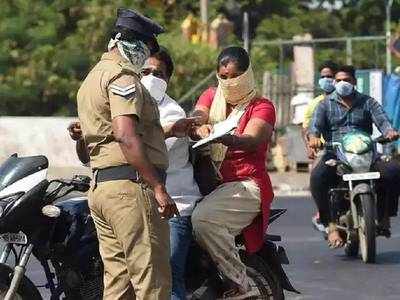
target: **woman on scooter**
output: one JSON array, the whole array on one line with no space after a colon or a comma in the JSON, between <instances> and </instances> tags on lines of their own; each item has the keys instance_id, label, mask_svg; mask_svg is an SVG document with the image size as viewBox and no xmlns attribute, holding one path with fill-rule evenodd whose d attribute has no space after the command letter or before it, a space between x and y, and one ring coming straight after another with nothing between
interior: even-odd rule
<instances>
[{"instance_id":1,"label":"woman on scooter","mask_svg":"<svg viewBox=\"0 0 400 300\"><path fill-rule=\"evenodd\" d=\"M256 89L254 76L247 51L240 47L230 47L223 50L218 57L217 66L218 88L208 88L200 97L195 107L194 116L200 117L203 125L196 129L195 134L198 139L207 137L213 131L213 125L228 118L232 121L237 123L237 127L232 134L227 134L216 140L211 145L211 157L218 167L221 174L223 183L201 201L194 210L192 217L194 235L199 244L209 253L221 272L232 282L232 289L223 294L225 299L242 299L258 295L258 291L252 288L245 266L241 261L235 243L235 236L243 233L246 249L250 252L257 252L263 244L263 237L267 226L270 207L273 197L272 186L265 165L268 146L275 126L275 109L271 101L259 96Z\"/></svg>"}]
</instances>

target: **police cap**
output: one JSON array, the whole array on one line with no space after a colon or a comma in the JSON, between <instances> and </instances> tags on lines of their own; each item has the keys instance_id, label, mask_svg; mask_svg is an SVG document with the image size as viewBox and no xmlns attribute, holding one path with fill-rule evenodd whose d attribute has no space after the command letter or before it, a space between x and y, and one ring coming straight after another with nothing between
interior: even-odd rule
<instances>
[{"instance_id":1,"label":"police cap","mask_svg":"<svg viewBox=\"0 0 400 300\"><path fill-rule=\"evenodd\" d=\"M152 54L158 51L159 47L158 43L156 39L156 35L164 32L164 28L155 22L139 13L133 10L124 8L119 8L117 12L117 19L115 25L115 33L119 32L122 34L121 38L129 40L132 39L137 39L145 41L149 47Z\"/></svg>"}]
</instances>

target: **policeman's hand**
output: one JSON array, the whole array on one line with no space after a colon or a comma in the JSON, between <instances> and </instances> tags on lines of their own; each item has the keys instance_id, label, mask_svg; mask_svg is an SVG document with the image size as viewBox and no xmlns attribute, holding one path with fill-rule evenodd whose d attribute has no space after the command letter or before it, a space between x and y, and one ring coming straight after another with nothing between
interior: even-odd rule
<instances>
[{"instance_id":1,"label":"policeman's hand","mask_svg":"<svg viewBox=\"0 0 400 300\"><path fill-rule=\"evenodd\" d=\"M161 215L161 217L168 219L174 216L174 215L179 216L179 212L174 201L171 198L168 193L167 193L164 185L159 185L154 188L154 190L155 198L158 203L159 207L158 209Z\"/></svg>"},{"instance_id":2,"label":"policeman's hand","mask_svg":"<svg viewBox=\"0 0 400 300\"><path fill-rule=\"evenodd\" d=\"M317 137L310 135L309 137L309 141L308 143L310 148L314 150L318 150L322 148L322 143L320 138L318 137Z\"/></svg>"},{"instance_id":3,"label":"policeman's hand","mask_svg":"<svg viewBox=\"0 0 400 300\"><path fill-rule=\"evenodd\" d=\"M67 129L70 135L71 139L74 139L72 140L77 141L81 139L82 137L82 132L80 122L74 122L70 123Z\"/></svg>"},{"instance_id":4,"label":"policeman's hand","mask_svg":"<svg viewBox=\"0 0 400 300\"><path fill-rule=\"evenodd\" d=\"M386 133L385 137L390 140L393 141L397 140L398 138L399 140L399 134L396 130L392 129L391 129Z\"/></svg>"}]
</instances>

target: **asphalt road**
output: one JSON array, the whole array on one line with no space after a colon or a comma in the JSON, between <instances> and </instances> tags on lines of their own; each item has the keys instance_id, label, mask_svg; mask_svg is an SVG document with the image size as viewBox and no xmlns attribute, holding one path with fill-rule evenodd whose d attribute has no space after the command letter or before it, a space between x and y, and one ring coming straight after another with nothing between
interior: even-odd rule
<instances>
[{"instance_id":1,"label":"asphalt road","mask_svg":"<svg viewBox=\"0 0 400 300\"><path fill-rule=\"evenodd\" d=\"M291 263L285 269L293 284L303 294L299 295L291 293L286 293L287 299L318 299L328 300L333 299L350 300L400 299L400 219L394 219L392 223L393 229L393 235L391 239L379 238L377 242L377 264L366 265L359 259L348 259L344 254L343 250L332 250L328 248L325 241L317 231L313 230L310 224L310 219L314 211L313 202L307 197L279 197L274 203L274 207L287 208L288 212L271 225L270 232L274 234L281 234L283 238L282 244L285 248ZM45 280L39 265L31 259L28 275L37 285L43 285ZM47 289L39 288L45 300L49 298Z\"/></svg>"},{"instance_id":2,"label":"asphalt road","mask_svg":"<svg viewBox=\"0 0 400 300\"><path fill-rule=\"evenodd\" d=\"M310 220L314 210L313 203L309 197L283 197L274 203L274 207L287 208L288 212L270 226L270 233L282 234L284 246L291 263L285 269L293 284L303 294L299 295L286 293L287 299L320 299L363 300L400 299L400 218L392 219L392 236L389 240L380 236L377 241L377 264L364 264L361 259L350 259L345 256L342 249L332 250L327 247L326 242L317 231L313 230L310 224Z\"/></svg>"}]
</instances>

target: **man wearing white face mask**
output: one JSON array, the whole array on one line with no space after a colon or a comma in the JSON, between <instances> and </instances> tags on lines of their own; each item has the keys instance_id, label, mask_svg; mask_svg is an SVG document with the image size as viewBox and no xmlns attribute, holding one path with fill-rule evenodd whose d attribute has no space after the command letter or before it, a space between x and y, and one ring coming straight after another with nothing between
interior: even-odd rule
<instances>
[{"instance_id":1,"label":"man wearing white face mask","mask_svg":"<svg viewBox=\"0 0 400 300\"><path fill-rule=\"evenodd\" d=\"M354 66L341 66L335 76L335 91L319 104L314 114L312 123L309 131L310 147L318 150L321 146L320 136L322 135L326 142L326 152L311 173L310 184L312 194L317 204L320 213L321 221L325 226L329 226L328 240L331 247L336 248L344 245L344 240L340 235L335 223L331 220L328 195L328 191L340 181L335 168L325 165L326 160L335 159L335 154L331 146L333 142L340 142L342 136L353 130L358 130L372 134L372 125L375 124L383 135L391 140L396 140L399 136L398 132L393 129L381 105L374 99L355 90L356 81ZM397 215L398 198L400 193L399 185L400 181L400 165L395 161L385 162L379 160L371 167L382 174L377 186L379 227L381 234L386 236L390 235L390 223L388 217Z\"/></svg>"},{"instance_id":2,"label":"man wearing white face mask","mask_svg":"<svg viewBox=\"0 0 400 300\"><path fill-rule=\"evenodd\" d=\"M188 137L182 137L180 138L172 137L165 140L167 146L169 162L169 168L167 169L166 188L171 197L175 201L181 216L169 219L170 229L171 262L172 274L172 300L182 300L186 299L186 295L184 279L184 274L187 254L192 238L192 226L190 221L190 217L195 204L201 197L198 186L194 180L193 173L193 168L189 160L189 141ZM141 82L150 93L157 103L160 114L160 120L165 132L170 131L171 124L176 124L176 121L183 123L187 120L191 123L190 119L186 119L186 115L183 109L170 97L166 93L168 83L173 71L173 63L171 58L167 51L161 47L159 52L153 55L147 60L143 69Z\"/></svg>"}]
</instances>

